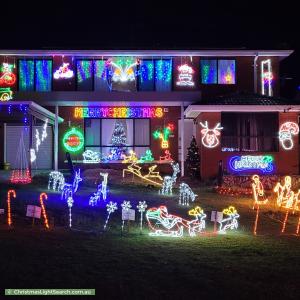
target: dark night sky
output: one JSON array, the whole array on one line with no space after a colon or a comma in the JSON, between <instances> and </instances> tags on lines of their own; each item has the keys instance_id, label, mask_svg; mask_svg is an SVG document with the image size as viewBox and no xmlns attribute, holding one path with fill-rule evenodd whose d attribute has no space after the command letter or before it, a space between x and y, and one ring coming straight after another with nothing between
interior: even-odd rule
<instances>
[{"instance_id":1,"label":"dark night sky","mask_svg":"<svg viewBox=\"0 0 300 300\"><path fill-rule=\"evenodd\" d=\"M11 49L15 48L24 49L57 48L62 49L155 49L237 48L262 49L295 49L296 53L282 64L282 77L293 77L295 80L289 80L288 86L295 91L300 82L298 69L300 61L298 53L300 49L299 20L299 11L296 7L296 1L281 1L280 5L273 1L202 1L198 0L166 1L124 1L119 3L113 0L101 1L64 1L57 2L49 1L40 1L34 4L23 0L21 5L16 1L11 1L1 5L1 48Z\"/></svg>"}]
</instances>

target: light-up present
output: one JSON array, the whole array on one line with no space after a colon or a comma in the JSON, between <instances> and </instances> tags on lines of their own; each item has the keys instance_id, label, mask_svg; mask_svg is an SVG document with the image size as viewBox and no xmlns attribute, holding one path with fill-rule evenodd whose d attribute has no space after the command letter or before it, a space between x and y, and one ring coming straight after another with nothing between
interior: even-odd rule
<instances>
[{"instance_id":1,"label":"light-up present","mask_svg":"<svg viewBox=\"0 0 300 300\"><path fill-rule=\"evenodd\" d=\"M240 156L234 156L230 158L229 162L229 166L231 170L235 172L252 171L260 171L264 173L270 173L273 171L274 167L273 161L274 161L273 157L270 155L259 155L255 156L249 155L244 155Z\"/></svg>"},{"instance_id":2,"label":"light-up present","mask_svg":"<svg viewBox=\"0 0 300 300\"><path fill-rule=\"evenodd\" d=\"M121 106L117 107L109 106L110 107L104 106L98 107L74 107L74 117L77 118L162 118L164 115L164 111L162 107L127 107Z\"/></svg>"}]
</instances>

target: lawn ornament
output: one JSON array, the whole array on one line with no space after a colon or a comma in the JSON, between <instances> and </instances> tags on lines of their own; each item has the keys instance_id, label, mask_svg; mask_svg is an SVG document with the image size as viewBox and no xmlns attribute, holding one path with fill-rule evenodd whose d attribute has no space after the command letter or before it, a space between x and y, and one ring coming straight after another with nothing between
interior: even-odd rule
<instances>
[{"instance_id":1,"label":"lawn ornament","mask_svg":"<svg viewBox=\"0 0 300 300\"><path fill-rule=\"evenodd\" d=\"M164 195L172 195L172 191L177 179L177 175L180 171L179 165L178 163L174 164L172 161L171 166L172 166L173 172L172 176L165 176L163 179L162 189L160 191L161 194Z\"/></svg>"},{"instance_id":2,"label":"lawn ornament","mask_svg":"<svg viewBox=\"0 0 300 300\"><path fill-rule=\"evenodd\" d=\"M44 199L47 200L48 198L47 194L45 193L41 193L39 198L42 211L43 219L44 217L44 222L46 229L49 229L49 226L48 219L44 203Z\"/></svg>"},{"instance_id":3,"label":"lawn ornament","mask_svg":"<svg viewBox=\"0 0 300 300\"><path fill-rule=\"evenodd\" d=\"M11 195L14 198L16 198L16 191L12 189L7 192L7 221L9 226L13 225L12 224L11 209Z\"/></svg>"},{"instance_id":4,"label":"lawn ornament","mask_svg":"<svg viewBox=\"0 0 300 300\"><path fill-rule=\"evenodd\" d=\"M116 209L117 211L117 204L116 202L114 203L111 201L106 205L108 214L106 220L104 227L104 231L106 229L110 216L110 214L114 212Z\"/></svg>"},{"instance_id":5,"label":"lawn ornament","mask_svg":"<svg viewBox=\"0 0 300 300\"><path fill-rule=\"evenodd\" d=\"M61 172L57 171L51 171L49 175L48 186L48 190L50 190L51 189L51 185L52 183L52 188L55 191L62 191L64 187L65 183L65 179L63 174Z\"/></svg>"},{"instance_id":6,"label":"lawn ornament","mask_svg":"<svg viewBox=\"0 0 300 300\"><path fill-rule=\"evenodd\" d=\"M179 187L180 189L179 201L179 205L184 205L189 206L189 203L190 199L193 203L195 200L195 199L198 195L195 194L189 186L189 185L185 183L181 183Z\"/></svg>"},{"instance_id":7,"label":"lawn ornament","mask_svg":"<svg viewBox=\"0 0 300 300\"><path fill-rule=\"evenodd\" d=\"M137 208L141 215L140 222L140 229L142 232L143 222L143 214L145 211L147 207L147 205L145 201L139 201L139 206L138 204Z\"/></svg>"}]
</instances>

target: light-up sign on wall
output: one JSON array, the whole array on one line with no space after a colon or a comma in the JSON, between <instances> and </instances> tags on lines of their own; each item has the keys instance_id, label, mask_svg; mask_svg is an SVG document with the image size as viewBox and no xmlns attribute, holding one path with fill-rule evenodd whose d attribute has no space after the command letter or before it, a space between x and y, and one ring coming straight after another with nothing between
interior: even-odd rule
<instances>
[{"instance_id":1,"label":"light-up sign on wall","mask_svg":"<svg viewBox=\"0 0 300 300\"><path fill-rule=\"evenodd\" d=\"M299 127L297 123L293 122L285 122L280 126L279 133L279 139L283 148L286 150L290 150L293 148L294 144L292 136L295 135L297 135L299 132Z\"/></svg>"},{"instance_id":2,"label":"light-up sign on wall","mask_svg":"<svg viewBox=\"0 0 300 300\"><path fill-rule=\"evenodd\" d=\"M63 144L66 150L73 153L76 152L77 152L83 148L84 144L84 137L81 131L75 128L72 128L65 133L63 137Z\"/></svg>"},{"instance_id":3,"label":"light-up sign on wall","mask_svg":"<svg viewBox=\"0 0 300 300\"><path fill-rule=\"evenodd\" d=\"M230 158L229 162L229 166L231 170L236 172L249 171L256 171L258 170L263 172L264 173L270 173L273 171L274 167L273 163L274 159L271 155L261 155L255 156L248 155L244 156L234 156Z\"/></svg>"},{"instance_id":4,"label":"light-up sign on wall","mask_svg":"<svg viewBox=\"0 0 300 300\"><path fill-rule=\"evenodd\" d=\"M160 118L164 116L164 112L162 107L75 107L74 112L74 117L77 118Z\"/></svg>"},{"instance_id":5,"label":"light-up sign on wall","mask_svg":"<svg viewBox=\"0 0 300 300\"><path fill-rule=\"evenodd\" d=\"M73 77L74 75L73 69L72 71L69 66L71 64L67 63L63 63L54 73L53 75L54 79L58 80L59 79L68 79Z\"/></svg>"}]
</instances>

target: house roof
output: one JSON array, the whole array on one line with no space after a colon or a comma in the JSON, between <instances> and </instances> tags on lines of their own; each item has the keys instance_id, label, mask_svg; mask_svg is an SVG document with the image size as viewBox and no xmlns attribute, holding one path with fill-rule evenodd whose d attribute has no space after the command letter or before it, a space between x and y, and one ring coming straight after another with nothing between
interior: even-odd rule
<instances>
[{"instance_id":1,"label":"house roof","mask_svg":"<svg viewBox=\"0 0 300 300\"><path fill-rule=\"evenodd\" d=\"M151 57L156 56L160 57L193 56L212 57L221 56L225 57L240 56L262 56L266 57L273 56L279 57L283 59L287 57L293 53L293 50L263 50L257 49L251 50L241 48L243 49L221 49L177 50L66 50L56 49L28 50L12 50L0 49L0 55L9 56L20 56L22 57L39 56L43 57L48 56L58 56L56 55L91 57L96 57L123 56Z\"/></svg>"},{"instance_id":2,"label":"house roof","mask_svg":"<svg viewBox=\"0 0 300 300\"><path fill-rule=\"evenodd\" d=\"M185 116L188 118L196 118L200 113L205 112L278 112L280 111L285 112L300 111L300 101L295 99L287 99L279 97L272 97L256 94L252 94L238 93L234 94L202 99L188 106L185 111Z\"/></svg>"},{"instance_id":3,"label":"house roof","mask_svg":"<svg viewBox=\"0 0 300 300\"><path fill-rule=\"evenodd\" d=\"M279 97L272 97L264 95L259 94L241 93L234 93L236 94L224 95L211 98L202 99L192 104L193 105L300 105L300 100L292 99L287 99Z\"/></svg>"}]
</instances>

